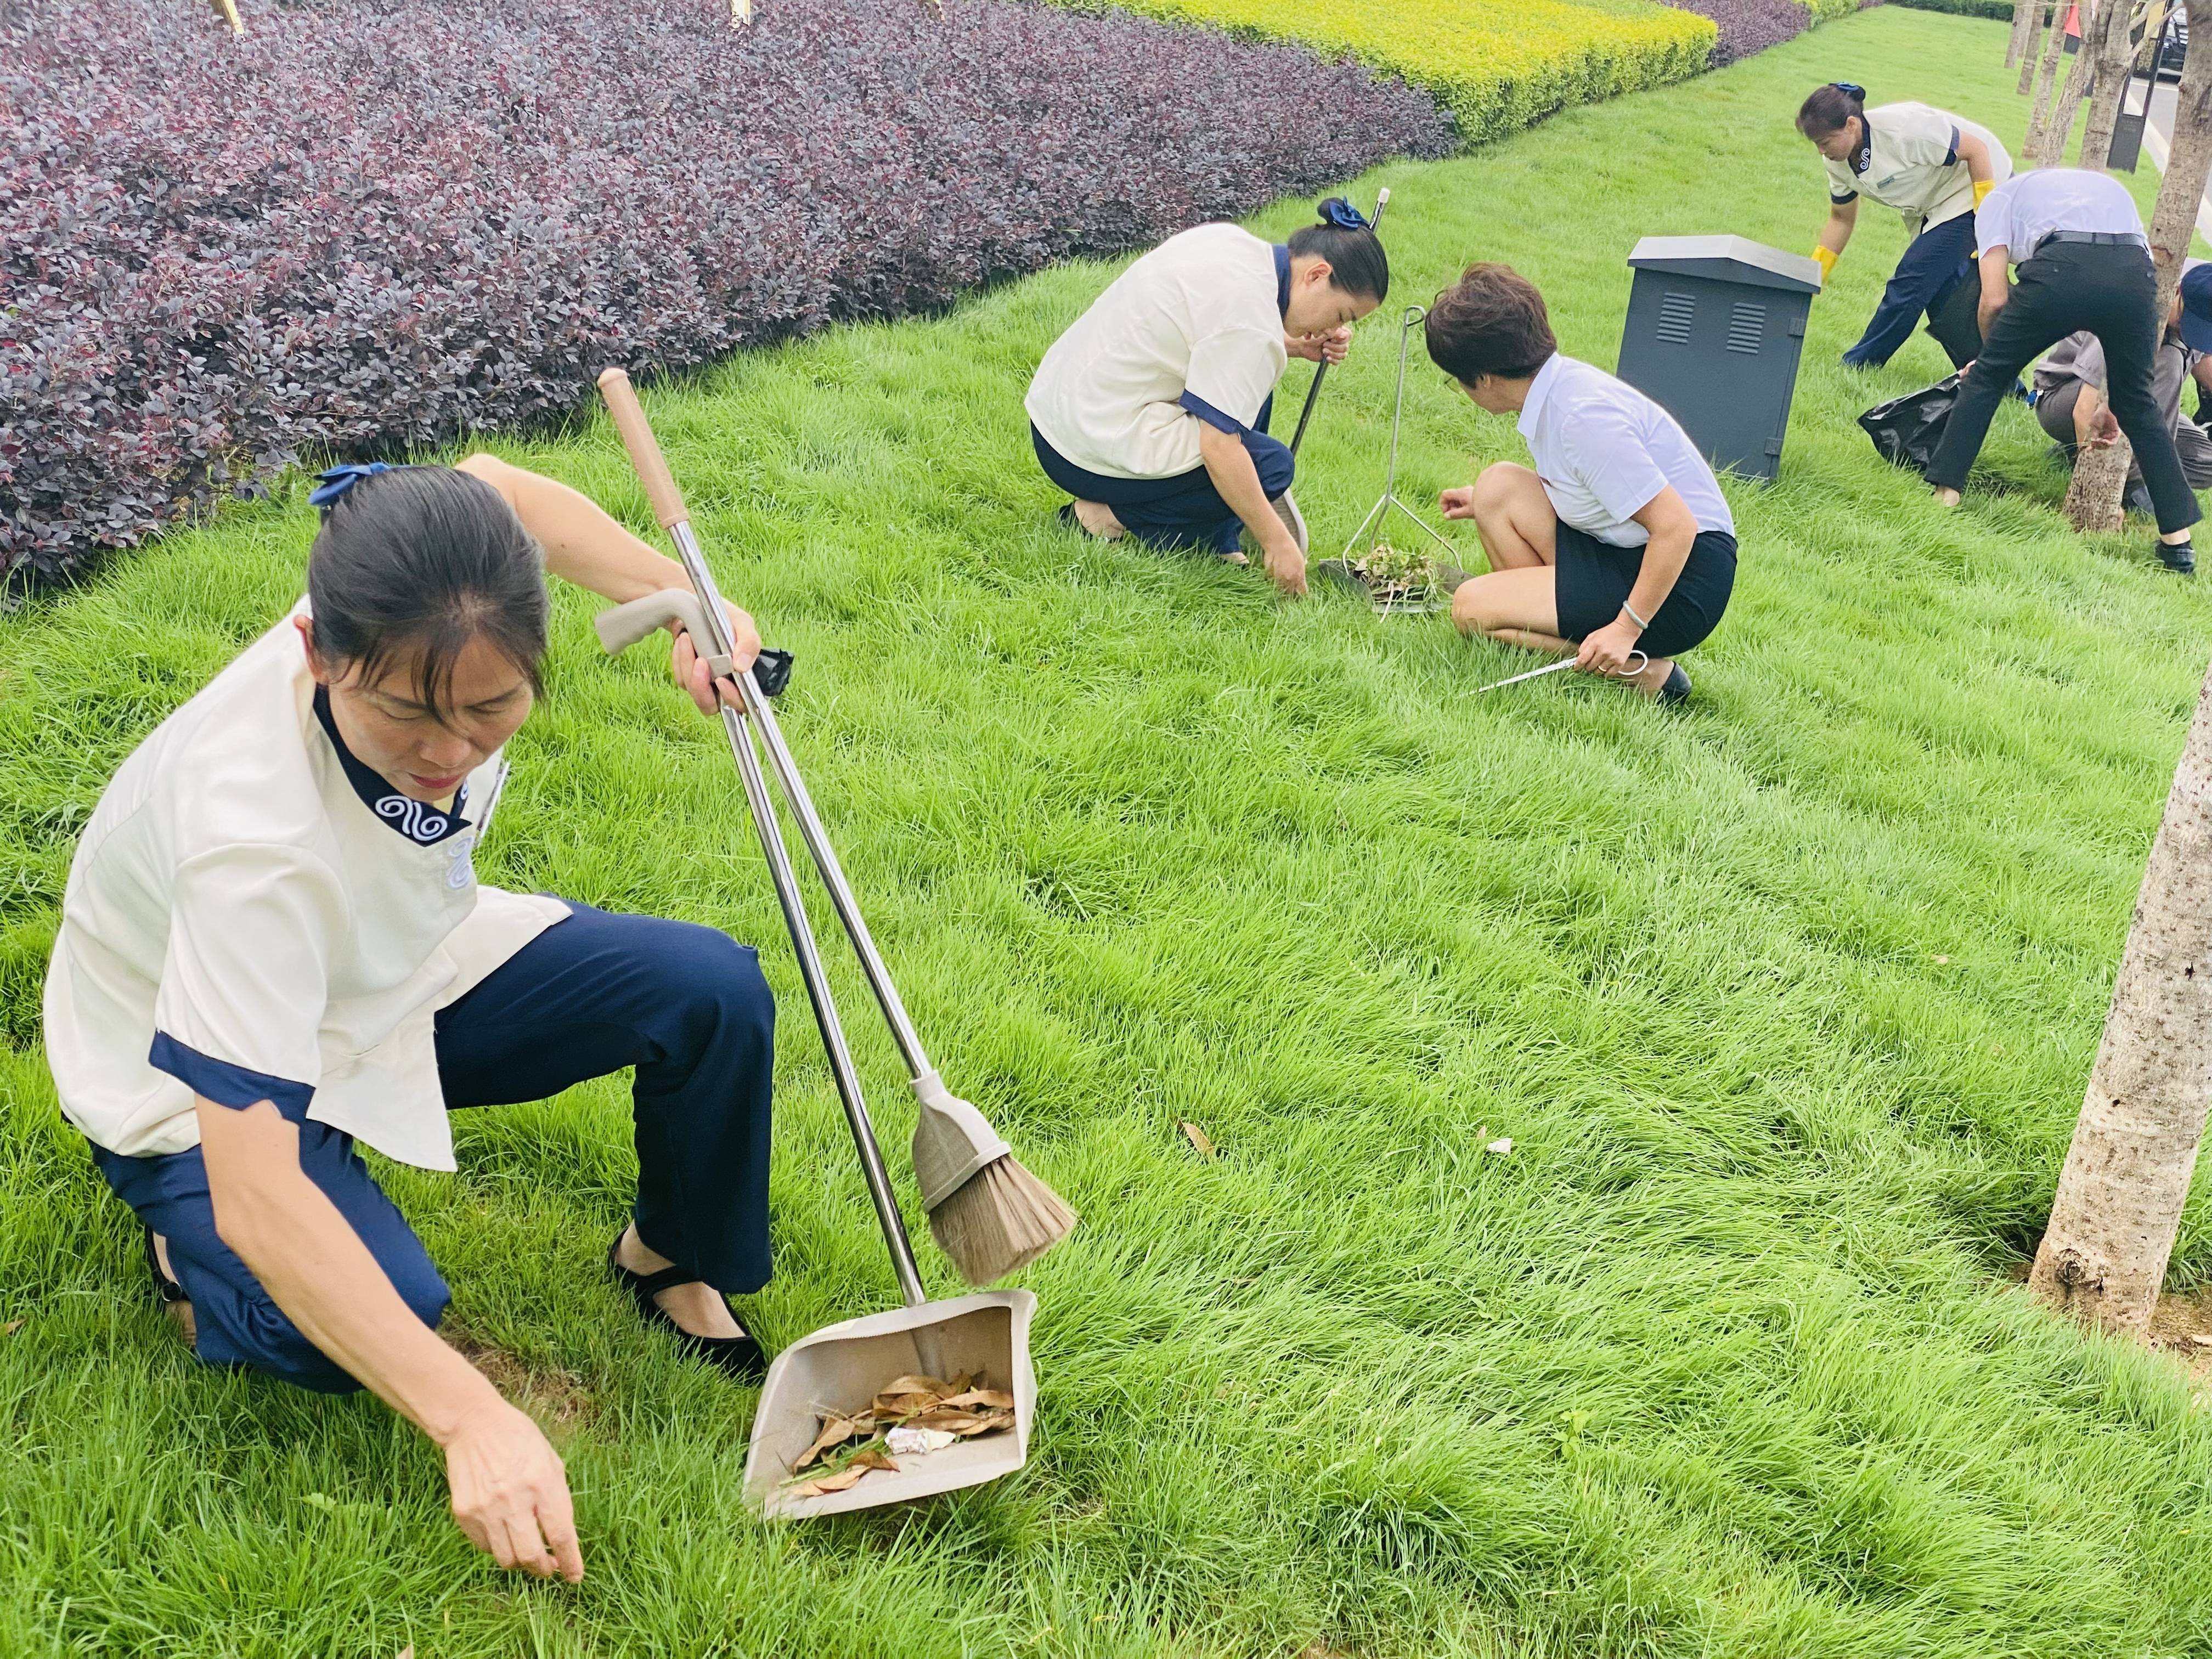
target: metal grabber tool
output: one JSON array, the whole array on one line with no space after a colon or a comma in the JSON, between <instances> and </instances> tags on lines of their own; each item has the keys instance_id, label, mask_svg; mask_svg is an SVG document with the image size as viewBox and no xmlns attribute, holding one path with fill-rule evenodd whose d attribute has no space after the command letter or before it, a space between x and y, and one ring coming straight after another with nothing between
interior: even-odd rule
<instances>
[{"instance_id":1,"label":"metal grabber tool","mask_svg":"<svg viewBox=\"0 0 2212 1659\"><path fill-rule=\"evenodd\" d=\"M827 1327L788 1345L772 1361L757 1411L744 1476L746 1501L769 1518L805 1518L913 1499L991 1480L1024 1464L1037 1399L1028 1339L1037 1299L1027 1290L988 1291L929 1302L876 1138L752 738L757 732L910 1065L934 1080L864 924L754 672L735 670L728 617L675 483L624 372L610 368L598 384L659 522L670 536L694 590L649 595L601 615L597 626L606 649L616 653L674 619L684 623L717 680L734 683L744 709L721 706L720 716L905 1306ZM897 1472L878 1470L847 1490L799 1498L789 1485L790 1468L816 1437L817 1418L860 1411L895 1377L918 1373L946 1377L960 1372L1015 1398L1013 1430L966 1441L906 1462Z\"/></svg>"}]
</instances>

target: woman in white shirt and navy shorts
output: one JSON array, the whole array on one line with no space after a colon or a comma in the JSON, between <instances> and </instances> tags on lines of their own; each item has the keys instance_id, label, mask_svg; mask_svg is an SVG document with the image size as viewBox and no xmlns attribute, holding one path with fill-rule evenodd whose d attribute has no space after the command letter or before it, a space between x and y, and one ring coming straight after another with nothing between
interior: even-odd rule
<instances>
[{"instance_id":1,"label":"woman in white shirt and navy shorts","mask_svg":"<svg viewBox=\"0 0 2212 1659\"><path fill-rule=\"evenodd\" d=\"M325 474L305 599L146 738L112 778L76 849L46 988L44 1035L64 1114L89 1139L94 1163L143 1224L149 1270L200 1359L334 1394L368 1386L443 1447L456 1522L503 1565L582 1576L562 1465L531 1419L435 1334L449 1291L422 1245L363 1163L356 1142L419 1168L454 1169L448 1109L545 1098L586 1079L633 1067L637 1200L608 1262L643 1315L692 1352L742 1377L760 1375L763 1355L721 1299L765 1283L774 1006L752 951L716 929L480 885L471 859L503 778L502 747L533 706L549 624L546 568L616 602L685 583L682 570L567 487L480 454L457 468L350 466ZM688 639L677 640L675 669L702 709L718 695ZM742 664L760 650L750 619L732 611Z\"/></svg>"},{"instance_id":2,"label":"woman in white shirt and navy shorts","mask_svg":"<svg viewBox=\"0 0 2212 1659\"><path fill-rule=\"evenodd\" d=\"M1103 540L1127 534L1158 548L1204 547L1241 564L1240 536L1250 532L1277 586L1295 596L1306 592L1307 532L1292 495L1293 456L1268 430L1273 391L1291 355L1334 363L1348 351L1351 323L1387 298L1389 270L1382 246L1363 216L1340 198L1321 204L1321 222L1296 232L1286 245L1272 245L1231 223L1206 224L1180 234L1132 263L1045 354L1025 399L1037 459L1049 479L1075 498L1061 514Z\"/></svg>"},{"instance_id":3,"label":"woman in white shirt and navy shorts","mask_svg":"<svg viewBox=\"0 0 2212 1659\"><path fill-rule=\"evenodd\" d=\"M1486 412L1516 415L1535 467L1498 462L1485 469L1473 485L1443 491L1439 503L1446 518L1474 520L1491 568L1456 589L1453 613L1461 631L1575 658L1580 669L1626 678L1644 696L1672 702L1688 696L1691 681L1674 659L1706 639L1721 620L1732 591L1737 557L1732 517L1711 468L1671 416L1650 398L1595 367L1559 354L1540 291L1506 264L1475 264L1430 307L1425 325L1429 354Z\"/></svg>"}]
</instances>

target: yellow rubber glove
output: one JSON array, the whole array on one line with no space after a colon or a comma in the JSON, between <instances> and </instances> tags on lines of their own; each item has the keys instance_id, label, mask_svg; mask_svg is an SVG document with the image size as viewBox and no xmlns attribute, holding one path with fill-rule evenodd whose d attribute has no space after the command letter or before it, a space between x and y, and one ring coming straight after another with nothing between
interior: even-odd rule
<instances>
[{"instance_id":1,"label":"yellow rubber glove","mask_svg":"<svg viewBox=\"0 0 2212 1659\"><path fill-rule=\"evenodd\" d=\"M1812 252L1812 256L1821 268L1822 280L1824 285L1834 269L1838 257L1837 252L1825 246L1816 246Z\"/></svg>"},{"instance_id":2,"label":"yellow rubber glove","mask_svg":"<svg viewBox=\"0 0 2212 1659\"><path fill-rule=\"evenodd\" d=\"M1991 179L1972 181L1972 191L1975 206L1977 210L1998 182Z\"/></svg>"}]
</instances>

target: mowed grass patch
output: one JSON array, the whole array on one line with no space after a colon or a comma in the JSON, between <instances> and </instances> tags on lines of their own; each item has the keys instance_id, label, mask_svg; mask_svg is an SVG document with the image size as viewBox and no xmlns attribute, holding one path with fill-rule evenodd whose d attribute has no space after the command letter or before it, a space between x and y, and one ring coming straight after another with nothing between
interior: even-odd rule
<instances>
[{"instance_id":1,"label":"mowed grass patch","mask_svg":"<svg viewBox=\"0 0 2212 1659\"><path fill-rule=\"evenodd\" d=\"M1966 509L1943 515L1850 424L1859 409L1942 372L1924 338L1875 375L1839 369L1903 238L1871 213L1814 319L1780 486L1732 488L1746 549L1737 599L1674 714L1574 676L1470 696L1527 658L1331 598L1284 605L1251 573L1085 543L1054 526L1018 410L1030 368L1112 271L1073 267L988 295L937 324L844 331L647 397L725 582L800 659L783 720L939 1063L1085 1216L1077 1237L1036 1267L1042 1430L1021 1476L916 1510L769 1531L736 1499L752 1395L669 1356L599 1275L632 1174L619 1085L463 1118L459 1176L386 1171L456 1289L459 1329L554 1427L576 1480L592 1577L574 1593L499 1575L450 1528L435 1453L372 1401L323 1400L194 1368L146 1302L132 1230L58 1117L24 1006L76 830L116 760L295 596L313 523L297 493L122 561L99 586L0 623L0 799L12 1036L0 1091L0 1651L234 1653L1222 1656L1844 1656L2188 1654L2212 1623L2211 1437L2173 1363L2071 1332L2003 1283L2046 1209L2207 647L2207 601L2154 569L2147 531L2089 544L2064 532L2033 417L2008 405ZM1638 234L1728 230L1796 248L1826 211L1816 158L1788 125L1807 87L1841 72L1882 97L1929 97L2017 133L1999 25L1881 10L1678 88L1581 112L1466 161L1388 169L1399 291L1324 392L1298 490L1327 555L1381 489L1398 310L1479 256L1508 258L1544 284L1567 349L1612 362ZM645 659L608 664L563 594L550 681L481 866L487 879L714 922L757 942L784 1003L775 1206L779 1278L744 1311L773 1343L895 1297L720 740ZM1414 501L1521 448L1419 359L1401 471ZM504 449L652 523L605 422L571 439ZM889 1139L908 1127L894 1057L842 961L835 970ZM2191 1206L2177 1272L2212 1278L2203 1205Z\"/></svg>"}]
</instances>

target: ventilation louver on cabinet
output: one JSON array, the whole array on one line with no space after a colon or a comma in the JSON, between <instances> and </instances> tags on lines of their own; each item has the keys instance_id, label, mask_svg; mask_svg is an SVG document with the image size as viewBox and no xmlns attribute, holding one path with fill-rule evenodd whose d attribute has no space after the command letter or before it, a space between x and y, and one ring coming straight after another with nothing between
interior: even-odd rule
<instances>
[{"instance_id":1,"label":"ventilation louver on cabinet","mask_svg":"<svg viewBox=\"0 0 2212 1659\"><path fill-rule=\"evenodd\" d=\"M1690 339L1696 304L1693 295L1668 291L1662 295L1656 333L1660 341L1669 343L1686 343Z\"/></svg>"},{"instance_id":2,"label":"ventilation louver on cabinet","mask_svg":"<svg viewBox=\"0 0 2212 1659\"><path fill-rule=\"evenodd\" d=\"M1739 302L1733 307L1726 343L1729 350L1756 356L1761 349L1765 331L1766 309L1765 305L1750 302Z\"/></svg>"}]
</instances>

